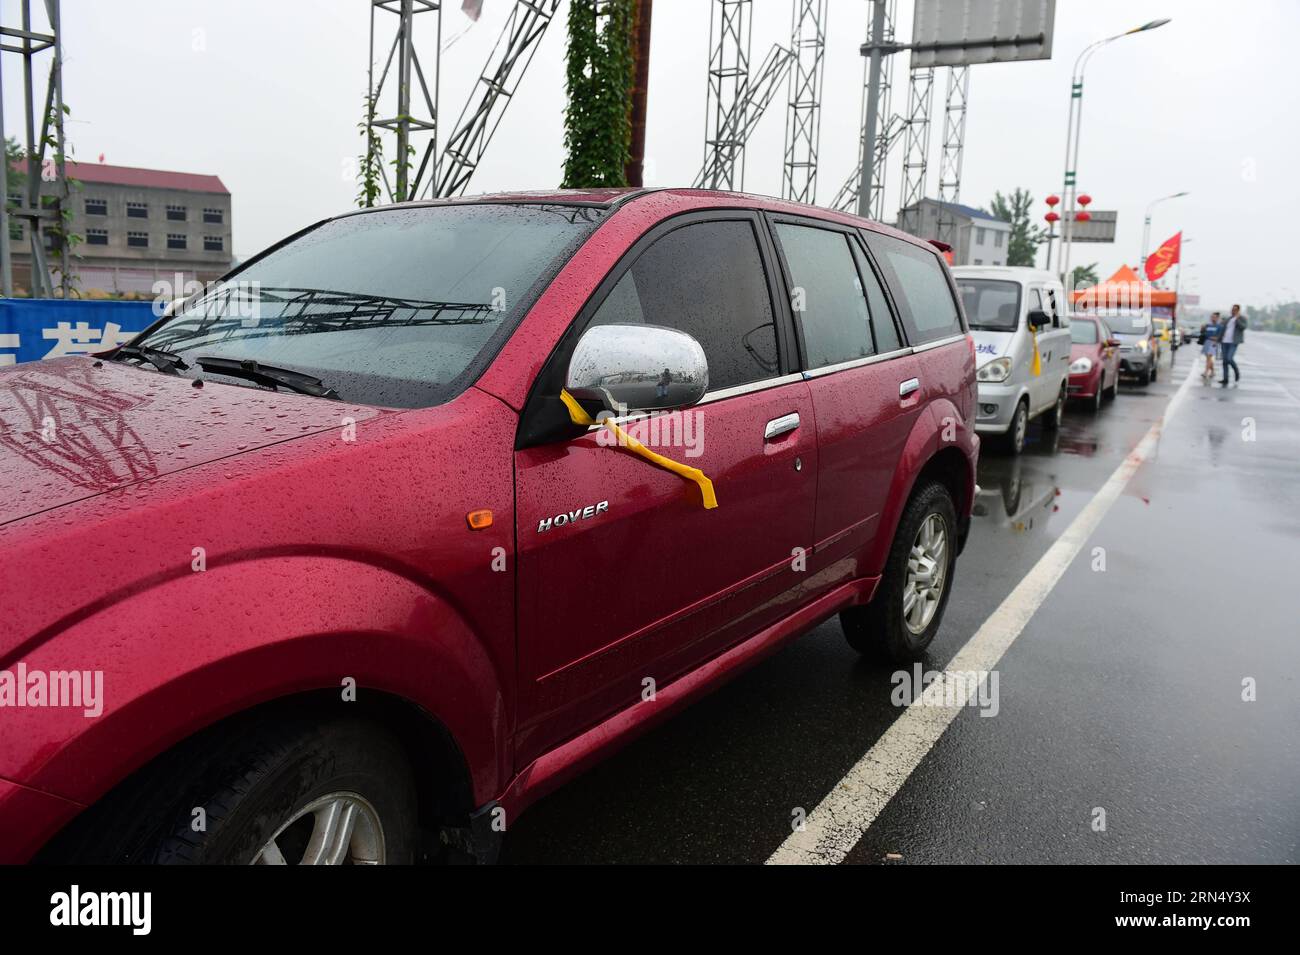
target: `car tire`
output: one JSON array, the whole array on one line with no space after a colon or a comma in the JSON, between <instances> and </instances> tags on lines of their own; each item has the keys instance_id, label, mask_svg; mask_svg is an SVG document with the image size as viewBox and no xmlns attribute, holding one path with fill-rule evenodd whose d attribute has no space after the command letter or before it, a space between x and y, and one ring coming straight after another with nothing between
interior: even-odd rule
<instances>
[{"instance_id":1,"label":"car tire","mask_svg":"<svg viewBox=\"0 0 1300 955\"><path fill-rule=\"evenodd\" d=\"M377 722L339 717L313 720L291 718L269 727L242 725L235 731L209 733L154 762L140 777L108 796L100 813L93 809L72 825L74 838L61 837L53 843L55 861L144 864L413 864L419 840L417 797L410 763L402 746ZM278 853L268 849L274 839Z\"/></svg>"},{"instance_id":2,"label":"car tire","mask_svg":"<svg viewBox=\"0 0 1300 955\"><path fill-rule=\"evenodd\" d=\"M1145 368L1138 377L1139 385L1145 387L1149 385L1152 379L1150 368Z\"/></svg>"},{"instance_id":3,"label":"car tire","mask_svg":"<svg viewBox=\"0 0 1300 955\"><path fill-rule=\"evenodd\" d=\"M1149 380L1150 382L1154 383L1158 381L1158 357L1153 360L1150 371Z\"/></svg>"},{"instance_id":4,"label":"car tire","mask_svg":"<svg viewBox=\"0 0 1300 955\"><path fill-rule=\"evenodd\" d=\"M1110 386L1106 391L1106 397L1110 400L1114 400L1118 394L1119 375L1117 371Z\"/></svg>"},{"instance_id":5,"label":"car tire","mask_svg":"<svg viewBox=\"0 0 1300 955\"><path fill-rule=\"evenodd\" d=\"M1093 414L1098 414L1102 410L1104 390L1102 386L1104 377L1100 375L1091 404L1090 409Z\"/></svg>"},{"instance_id":6,"label":"car tire","mask_svg":"<svg viewBox=\"0 0 1300 955\"><path fill-rule=\"evenodd\" d=\"M1043 417L1042 423L1044 428L1049 431L1056 431L1062 426L1065 408L1068 394L1066 386L1063 382L1055 404Z\"/></svg>"},{"instance_id":7,"label":"car tire","mask_svg":"<svg viewBox=\"0 0 1300 955\"><path fill-rule=\"evenodd\" d=\"M863 655L899 663L920 661L938 631L952 586L957 544L956 508L947 486L932 480L915 491L903 512L874 600L865 606L851 608L840 613L841 625L849 645ZM921 593L925 577L938 581L938 586ZM936 533L941 534L942 554L935 554Z\"/></svg>"},{"instance_id":8,"label":"car tire","mask_svg":"<svg viewBox=\"0 0 1300 955\"><path fill-rule=\"evenodd\" d=\"M1029 416L1027 400L1021 400L1018 404L1010 425L1002 438L1003 448L1012 455L1020 455L1023 451L1028 428Z\"/></svg>"}]
</instances>

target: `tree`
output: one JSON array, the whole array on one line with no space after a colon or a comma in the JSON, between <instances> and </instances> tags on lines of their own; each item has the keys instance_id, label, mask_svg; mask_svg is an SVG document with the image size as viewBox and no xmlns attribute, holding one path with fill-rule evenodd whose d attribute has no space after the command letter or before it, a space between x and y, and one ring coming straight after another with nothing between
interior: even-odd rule
<instances>
[{"instance_id":1,"label":"tree","mask_svg":"<svg viewBox=\"0 0 1300 955\"><path fill-rule=\"evenodd\" d=\"M1012 227L1009 240L1007 264L1011 266L1035 266L1037 248L1046 238L1045 230L1031 222L1033 198L1027 189L1015 188L1008 198L996 191L989 211L998 218L1010 223Z\"/></svg>"},{"instance_id":2,"label":"tree","mask_svg":"<svg viewBox=\"0 0 1300 955\"><path fill-rule=\"evenodd\" d=\"M1086 266L1075 267L1072 271L1072 288L1079 289L1087 288L1098 284L1100 280L1097 270L1098 263L1092 263Z\"/></svg>"}]
</instances>

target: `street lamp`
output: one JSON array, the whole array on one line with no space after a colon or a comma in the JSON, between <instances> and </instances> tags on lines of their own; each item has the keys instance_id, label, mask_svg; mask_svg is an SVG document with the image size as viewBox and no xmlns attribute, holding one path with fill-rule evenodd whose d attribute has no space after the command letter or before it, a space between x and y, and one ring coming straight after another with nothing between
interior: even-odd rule
<instances>
[{"instance_id":1,"label":"street lamp","mask_svg":"<svg viewBox=\"0 0 1300 955\"><path fill-rule=\"evenodd\" d=\"M1084 49L1076 60L1073 71L1067 138L1063 196L1066 201L1062 224L1062 238L1061 273L1063 284L1068 282L1072 224L1074 214L1079 144L1081 131L1083 76L1088 61L1093 53L1102 46L1126 36L1155 29L1172 21L1168 18L1154 20L1127 31L1095 42Z\"/></svg>"},{"instance_id":2,"label":"street lamp","mask_svg":"<svg viewBox=\"0 0 1300 955\"><path fill-rule=\"evenodd\" d=\"M1144 220L1144 226L1140 262L1140 268L1144 274L1148 251L1153 208L1160 203L1167 200L1184 197L1190 194L1187 190L1153 200L1147 207Z\"/></svg>"}]
</instances>

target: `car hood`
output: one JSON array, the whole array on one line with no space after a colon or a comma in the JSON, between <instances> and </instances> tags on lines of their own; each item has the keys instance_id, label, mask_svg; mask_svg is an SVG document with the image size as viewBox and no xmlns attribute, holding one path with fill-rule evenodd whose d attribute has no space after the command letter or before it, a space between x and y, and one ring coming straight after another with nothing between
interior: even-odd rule
<instances>
[{"instance_id":1,"label":"car hood","mask_svg":"<svg viewBox=\"0 0 1300 955\"><path fill-rule=\"evenodd\" d=\"M7 492L0 500L0 524L205 463L341 426L345 417L360 421L386 412L378 409L254 388L209 383L197 389L191 379L164 374L129 365L83 357L67 357L17 365L0 370L0 484Z\"/></svg>"}]
</instances>

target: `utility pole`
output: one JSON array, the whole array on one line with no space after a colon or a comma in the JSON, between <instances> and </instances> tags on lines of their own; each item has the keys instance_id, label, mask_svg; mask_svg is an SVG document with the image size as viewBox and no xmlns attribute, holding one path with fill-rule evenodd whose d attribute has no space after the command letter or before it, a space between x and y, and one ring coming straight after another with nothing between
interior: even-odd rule
<instances>
[{"instance_id":1,"label":"utility pole","mask_svg":"<svg viewBox=\"0 0 1300 955\"><path fill-rule=\"evenodd\" d=\"M869 43L863 46L862 52L869 57L869 73L867 103L863 127L862 164L857 211L859 216L867 217L870 212L875 171L876 148L882 56L885 52L885 0L873 0L871 37Z\"/></svg>"}]
</instances>

